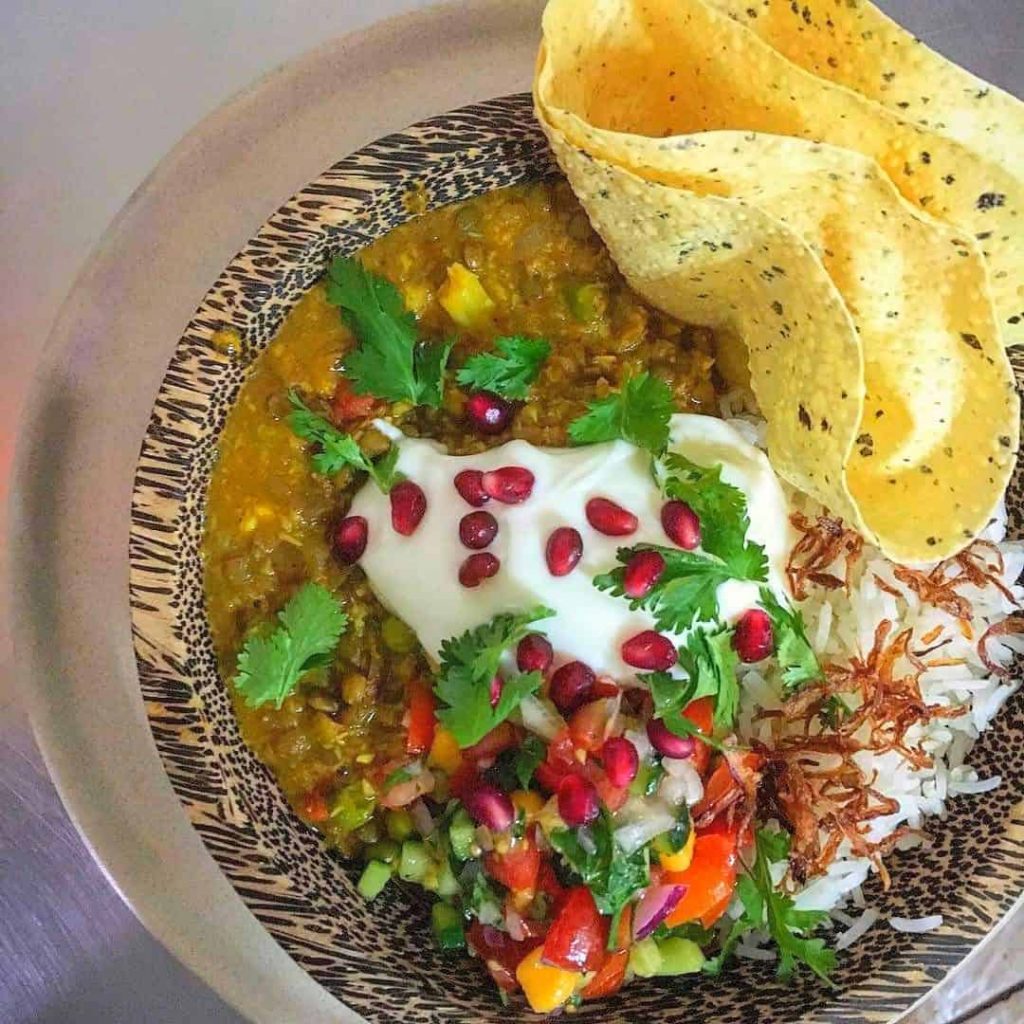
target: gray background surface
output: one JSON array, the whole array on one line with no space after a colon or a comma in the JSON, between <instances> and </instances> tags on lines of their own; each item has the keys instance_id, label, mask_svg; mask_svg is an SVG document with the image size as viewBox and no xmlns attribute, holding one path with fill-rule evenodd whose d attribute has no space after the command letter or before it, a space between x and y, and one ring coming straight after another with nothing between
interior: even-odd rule
<instances>
[{"instance_id":1,"label":"gray background surface","mask_svg":"<svg viewBox=\"0 0 1024 1024\"><path fill-rule=\"evenodd\" d=\"M4 505L20 405L37 356L63 295L105 226L162 155L201 117L254 78L333 35L427 4L413 0L184 0L127 4L120 0L80 0L76 4L6 0L0 44L0 101L3 147L0 163L0 485L0 536L6 536ZM0 1023L14 1024L33 1021L69 1024L135 1024L237 1022L240 1018L148 936L91 859L51 787L15 692L5 605L0 602ZM942 52L1019 96L1024 94L1024 2L1020 0L883 0L881 6ZM941 987L913 1017L914 1024L949 1024L966 1020L1013 1024L1024 1020L1024 926L1020 915L979 960Z\"/></svg>"}]
</instances>

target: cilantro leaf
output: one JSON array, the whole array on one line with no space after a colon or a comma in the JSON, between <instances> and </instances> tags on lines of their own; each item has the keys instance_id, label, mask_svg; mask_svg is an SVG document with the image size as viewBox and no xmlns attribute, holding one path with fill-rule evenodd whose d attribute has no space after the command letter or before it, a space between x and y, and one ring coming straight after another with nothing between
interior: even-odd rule
<instances>
[{"instance_id":1,"label":"cilantro leaf","mask_svg":"<svg viewBox=\"0 0 1024 1024\"><path fill-rule=\"evenodd\" d=\"M488 391L509 399L526 399L530 387L550 354L551 347L547 340L516 336L498 338L495 343L496 353L482 353L472 356L458 372L457 379L459 384L471 389Z\"/></svg>"},{"instance_id":2,"label":"cilantro leaf","mask_svg":"<svg viewBox=\"0 0 1024 1024\"><path fill-rule=\"evenodd\" d=\"M767 579L767 561L763 546L747 540L749 521L746 496L743 491L721 479L722 466L702 467L679 453L668 453L654 465L655 476L667 497L685 502L697 515L701 524L701 546L704 551L721 559L733 578L763 582Z\"/></svg>"},{"instance_id":3,"label":"cilantro leaf","mask_svg":"<svg viewBox=\"0 0 1024 1024\"><path fill-rule=\"evenodd\" d=\"M686 646L680 649L680 663L687 673L694 688L692 700L705 695L713 696L715 701L714 722L716 729L729 730L734 724L739 705L740 691L737 676L738 658L732 644L734 630L726 628L711 631L695 630L687 637Z\"/></svg>"},{"instance_id":4,"label":"cilantro leaf","mask_svg":"<svg viewBox=\"0 0 1024 1024\"><path fill-rule=\"evenodd\" d=\"M521 788L527 789L537 768L546 756L546 747L539 737L529 734L515 753L514 769L515 774Z\"/></svg>"},{"instance_id":5,"label":"cilantro leaf","mask_svg":"<svg viewBox=\"0 0 1024 1024\"><path fill-rule=\"evenodd\" d=\"M538 606L524 613L497 615L488 622L442 643L440 671L434 682L434 692L446 706L438 710L438 719L463 748L471 746L508 717L526 695L535 693L543 682L538 671L506 678L497 705L492 708L490 692L491 682L497 673L502 654L526 635L533 623L555 614L551 609Z\"/></svg>"},{"instance_id":6,"label":"cilantro leaf","mask_svg":"<svg viewBox=\"0 0 1024 1024\"><path fill-rule=\"evenodd\" d=\"M283 702L295 689L305 671L329 664L331 655L347 625L347 618L340 604L326 588L318 584L308 583L298 591L278 614L280 625L269 635L256 634L249 637L238 657L237 673L232 682L249 707L259 707L272 701L279 709Z\"/></svg>"},{"instance_id":7,"label":"cilantro leaf","mask_svg":"<svg viewBox=\"0 0 1024 1024\"><path fill-rule=\"evenodd\" d=\"M309 409L293 389L287 394L293 410L288 417L289 426L296 435L320 448L312 457L313 469L324 475L332 475L347 467L368 473L383 493L387 494L401 477L395 470L400 451L393 445L386 454L374 462L363 453L355 439L334 427L328 420Z\"/></svg>"},{"instance_id":8,"label":"cilantro leaf","mask_svg":"<svg viewBox=\"0 0 1024 1024\"><path fill-rule=\"evenodd\" d=\"M844 719L850 715L853 710L839 694L830 694L817 714L822 725L833 730L837 730Z\"/></svg>"},{"instance_id":9,"label":"cilantro leaf","mask_svg":"<svg viewBox=\"0 0 1024 1024\"><path fill-rule=\"evenodd\" d=\"M780 603L769 587L762 587L760 591L760 603L772 620L776 649L776 654L782 673L783 687L788 695L810 682L818 681L823 678L822 670L807 638L803 619L799 610L785 606Z\"/></svg>"},{"instance_id":10,"label":"cilantro leaf","mask_svg":"<svg viewBox=\"0 0 1024 1024\"><path fill-rule=\"evenodd\" d=\"M596 576L593 581L597 589L610 592L615 596L625 597L624 582L625 566L634 554L642 550L655 550L665 559L665 568L654 587L643 597L629 599L631 610L642 608L653 615L658 629L684 633L696 621L711 621L717 617L717 589L720 584L733 577L725 564L715 557L707 554L655 545L644 544L618 550L617 555L620 565L610 572Z\"/></svg>"},{"instance_id":11,"label":"cilantro leaf","mask_svg":"<svg viewBox=\"0 0 1024 1024\"><path fill-rule=\"evenodd\" d=\"M369 394L391 401L407 401L417 405L440 406L444 373L453 343L428 344L419 340L415 318L406 308L400 293L391 282L367 269L353 257L336 257L328 269L327 300L341 308L344 321L356 336L358 347L345 359L345 370L357 394Z\"/></svg>"},{"instance_id":12,"label":"cilantro leaf","mask_svg":"<svg viewBox=\"0 0 1024 1024\"><path fill-rule=\"evenodd\" d=\"M572 422L569 427L569 434L573 443L578 445L599 443L622 439L658 455L664 452L668 442L670 417L675 410L671 390L663 381L645 372L626 380L621 391L590 403L586 413Z\"/></svg>"}]
</instances>

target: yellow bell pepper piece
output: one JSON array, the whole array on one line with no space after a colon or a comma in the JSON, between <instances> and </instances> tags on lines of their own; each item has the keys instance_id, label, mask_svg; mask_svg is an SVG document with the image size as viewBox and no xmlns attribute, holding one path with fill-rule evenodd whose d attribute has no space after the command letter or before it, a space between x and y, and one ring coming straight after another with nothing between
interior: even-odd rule
<instances>
[{"instance_id":1,"label":"yellow bell pepper piece","mask_svg":"<svg viewBox=\"0 0 1024 1024\"><path fill-rule=\"evenodd\" d=\"M516 971L516 977L532 1010L538 1013L549 1013L565 1004L573 994L578 983L582 978L581 974L541 963L544 947L540 946L530 952L520 963Z\"/></svg>"},{"instance_id":2,"label":"yellow bell pepper piece","mask_svg":"<svg viewBox=\"0 0 1024 1024\"><path fill-rule=\"evenodd\" d=\"M695 831L691 828L685 844L678 852L672 853L665 851L659 851L659 863L664 870L672 872L680 872L689 868L693 858L695 839Z\"/></svg>"},{"instance_id":3,"label":"yellow bell pepper piece","mask_svg":"<svg viewBox=\"0 0 1024 1024\"><path fill-rule=\"evenodd\" d=\"M447 278L438 291L438 301L453 320L461 327L472 330L485 328L489 324L495 308L495 304L476 275L462 264L455 261L447 269Z\"/></svg>"},{"instance_id":4,"label":"yellow bell pepper piece","mask_svg":"<svg viewBox=\"0 0 1024 1024\"><path fill-rule=\"evenodd\" d=\"M433 741L428 756L428 766L440 769L450 775L458 769L462 760L459 746L452 734L446 730L440 727L436 729Z\"/></svg>"},{"instance_id":5,"label":"yellow bell pepper piece","mask_svg":"<svg viewBox=\"0 0 1024 1024\"><path fill-rule=\"evenodd\" d=\"M515 790L510 794L510 798L515 808L524 812L527 817L531 818L537 816L543 807L545 802L542 796L538 792L523 790Z\"/></svg>"}]
</instances>

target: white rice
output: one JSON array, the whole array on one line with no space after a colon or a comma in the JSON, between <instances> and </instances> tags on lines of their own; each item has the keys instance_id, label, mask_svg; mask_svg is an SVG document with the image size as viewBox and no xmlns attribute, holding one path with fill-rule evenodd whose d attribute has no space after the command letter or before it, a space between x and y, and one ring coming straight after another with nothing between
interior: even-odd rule
<instances>
[{"instance_id":1,"label":"white rice","mask_svg":"<svg viewBox=\"0 0 1024 1024\"><path fill-rule=\"evenodd\" d=\"M942 914L938 914L914 919L894 917L889 918L889 925L895 930L900 932L918 934L928 932L939 928L944 923Z\"/></svg>"}]
</instances>

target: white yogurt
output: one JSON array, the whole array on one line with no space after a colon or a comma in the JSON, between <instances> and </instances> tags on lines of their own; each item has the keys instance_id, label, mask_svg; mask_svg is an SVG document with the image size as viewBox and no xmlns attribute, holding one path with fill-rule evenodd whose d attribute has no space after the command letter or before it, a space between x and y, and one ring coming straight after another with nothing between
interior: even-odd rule
<instances>
[{"instance_id":1,"label":"white yogurt","mask_svg":"<svg viewBox=\"0 0 1024 1024\"><path fill-rule=\"evenodd\" d=\"M390 427L386 430L399 446L398 470L424 489L428 511L412 536L401 536L392 529L389 499L370 481L357 493L350 511L369 520L369 542L360 563L380 601L414 630L425 650L436 659L443 640L461 634L500 613L545 605L556 613L539 624L556 651L556 664L578 658L597 672L628 683L637 673L623 662L619 651L624 640L655 625L644 611L631 612L626 600L597 590L592 578L617 566L616 550L641 543L670 544L661 527L660 512L665 500L651 477L649 454L623 441L569 449L544 449L519 439L475 456L450 456L435 442L405 437ZM672 417L670 448L702 466L723 465L722 478L747 494L750 523L748 538L764 546L769 563L769 583L780 596L786 594L784 568L791 541L786 499L765 454L748 443L735 428L718 418L682 414ZM502 562L499 573L472 590L458 583L458 568L470 553L458 540L459 519L473 510L453 487L454 476L465 468L486 471L512 465L527 468L536 476L532 495L521 505L504 505L492 499L485 507L499 523L498 535L488 549ZM586 521L585 504L593 497L607 497L639 517L639 529L627 538L598 534ZM571 525L581 533L585 550L577 567L568 576L553 578L546 564L545 547L552 530ZM717 589L721 619L731 622L758 601L758 584L730 580Z\"/></svg>"}]
</instances>

